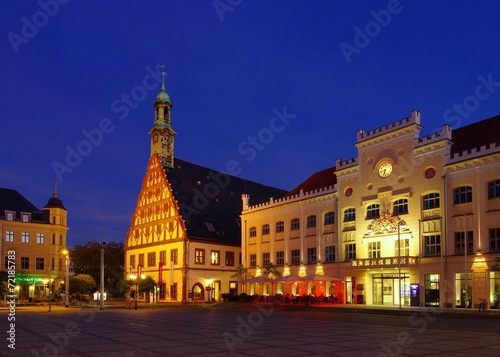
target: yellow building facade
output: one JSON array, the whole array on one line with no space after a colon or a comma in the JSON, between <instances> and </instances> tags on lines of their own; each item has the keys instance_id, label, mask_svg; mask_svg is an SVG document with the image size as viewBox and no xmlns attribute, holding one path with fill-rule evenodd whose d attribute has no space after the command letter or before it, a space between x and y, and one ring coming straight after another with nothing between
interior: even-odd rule
<instances>
[{"instance_id":1,"label":"yellow building facade","mask_svg":"<svg viewBox=\"0 0 500 357\"><path fill-rule=\"evenodd\" d=\"M64 279L66 267L66 237L68 229L67 222L67 211L57 193L54 193L42 210L38 209L22 195L16 191L11 189L0 188L0 229L1 235L0 254L3 258L3 271L9 272L9 277L15 280L14 294L9 287L8 294L24 301L48 298L49 294L57 290Z\"/></svg>"},{"instance_id":2,"label":"yellow building facade","mask_svg":"<svg viewBox=\"0 0 500 357\"><path fill-rule=\"evenodd\" d=\"M268 261L279 266L284 275L297 276L324 274L341 280L306 282L297 280L278 284L278 291L296 294L315 293L335 295L340 302L393 306L411 306L474 307L484 298L492 307L500 302L500 275L495 270L495 260L500 254L500 156L499 133L500 117L495 117L454 130L447 124L439 132L423 137L419 111L412 111L409 117L369 131L358 130L356 144L358 156L348 160L338 159L334 168L314 175L295 189L296 193L258 205L250 205L248 196L243 196L242 227L244 264L256 276ZM269 284L253 283L247 288L250 293L267 294ZM326 215L333 215L333 225L325 224L332 221ZM330 176L330 183L323 181Z\"/></svg>"}]
</instances>

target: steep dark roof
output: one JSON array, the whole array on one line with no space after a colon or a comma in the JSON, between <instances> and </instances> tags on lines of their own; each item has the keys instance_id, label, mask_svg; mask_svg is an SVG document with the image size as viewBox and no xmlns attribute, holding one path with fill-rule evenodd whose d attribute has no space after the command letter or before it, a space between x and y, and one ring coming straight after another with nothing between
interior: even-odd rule
<instances>
[{"instance_id":1,"label":"steep dark roof","mask_svg":"<svg viewBox=\"0 0 500 357\"><path fill-rule=\"evenodd\" d=\"M57 193L54 193L52 197L50 198L48 202L44 207L45 208L60 208L66 210L66 209L63 204Z\"/></svg>"},{"instance_id":2,"label":"steep dark roof","mask_svg":"<svg viewBox=\"0 0 500 357\"><path fill-rule=\"evenodd\" d=\"M331 167L317 172L312 175L303 182L296 187L285 195L285 198L299 193L302 189L304 193L318 189L327 187L335 185L337 181L335 173L335 167Z\"/></svg>"},{"instance_id":3,"label":"steep dark roof","mask_svg":"<svg viewBox=\"0 0 500 357\"><path fill-rule=\"evenodd\" d=\"M49 222L48 212L44 211L41 211L28 200L17 191L12 189L0 188L0 217L4 217L5 213L5 210L14 211L16 212L16 220L20 220L20 213L23 212L32 213L32 221Z\"/></svg>"},{"instance_id":4,"label":"steep dark roof","mask_svg":"<svg viewBox=\"0 0 500 357\"><path fill-rule=\"evenodd\" d=\"M262 203L268 201L270 197L282 197L286 191L257 183L233 176L179 159L174 160L175 169L165 169L175 197L179 204L180 212L186 222L188 236L190 240L199 240L217 243L240 245L241 241L240 215L242 210L242 194L246 193L251 196L252 204Z\"/></svg>"},{"instance_id":5,"label":"steep dark roof","mask_svg":"<svg viewBox=\"0 0 500 357\"><path fill-rule=\"evenodd\" d=\"M460 128L454 129L452 127L452 139L453 145L451 149L451 153L454 154L493 143L500 143L500 115L474 123Z\"/></svg>"}]
</instances>

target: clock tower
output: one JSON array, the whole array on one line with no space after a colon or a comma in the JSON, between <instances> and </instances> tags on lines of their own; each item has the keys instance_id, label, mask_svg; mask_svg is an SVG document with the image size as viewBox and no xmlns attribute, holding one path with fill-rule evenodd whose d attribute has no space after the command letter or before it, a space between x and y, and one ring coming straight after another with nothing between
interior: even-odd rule
<instances>
[{"instance_id":1,"label":"clock tower","mask_svg":"<svg viewBox=\"0 0 500 357\"><path fill-rule=\"evenodd\" d=\"M172 128L170 118L172 105L168 94L165 89L165 72L162 72L163 78L161 90L158 94L154 103L155 115L154 125L149 134L151 137L151 155L158 154L161 159L162 166L169 168L174 168L174 137L176 133Z\"/></svg>"}]
</instances>

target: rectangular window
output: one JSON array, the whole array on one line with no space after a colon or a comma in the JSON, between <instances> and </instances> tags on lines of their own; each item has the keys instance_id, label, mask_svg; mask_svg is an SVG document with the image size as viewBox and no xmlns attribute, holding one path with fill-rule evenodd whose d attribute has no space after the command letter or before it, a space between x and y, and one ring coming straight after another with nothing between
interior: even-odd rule
<instances>
[{"instance_id":1,"label":"rectangular window","mask_svg":"<svg viewBox=\"0 0 500 357\"><path fill-rule=\"evenodd\" d=\"M251 227L249 230L249 237L255 237L257 236L257 232L256 227Z\"/></svg>"},{"instance_id":2,"label":"rectangular window","mask_svg":"<svg viewBox=\"0 0 500 357\"><path fill-rule=\"evenodd\" d=\"M171 249L170 252L170 262L173 262L174 265L177 265L178 263L178 249Z\"/></svg>"},{"instance_id":3,"label":"rectangular window","mask_svg":"<svg viewBox=\"0 0 500 357\"><path fill-rule=\"evenodd\" d=\"M356 244L354 243L348 243L350 244L345 244L345 261L352 261L350 260L356 259Z\"/></svg>"},{"instance_id":4,"label":"rectangular window","mask_svg":"<svg viewBox=\"0 0 500 357\"><path fill-rule=\"evenodd\" d=\"M130 255L129 258L130 267L133 268L135 268L135 257L137 256L133 255Z\"/></svg>"},{"instance_id":5,"label":"rectangular window","mask_svg":"<svg viewBox=\"0 0 500 357\"><path fill-rule=\"evenodd\" d=\"M324 225L329 225L334 224L334 212L326 212L324 216Z\"/></svg>"},{"instance_id":6,"label":"rectangular window","mask_svg":"<svg viewBox=\"0 0 500 357\"><path fill-rule=\"evenodd\" d=\"M11 221L13 221L15 216L15 213L11 211L5 211L6 220Z\"/></svg>"},{"instance_id":7,"label":"rectangular window","mask_svg":"<svg viewBox=\"0 0 500 357\"><path fill-rule=\"evenodd\" d=\"M346 222L355 221L355 208L349 208L344 211L344 222Z\"/></svg>"},{"instance_id":8,"label":"rectangular window","mask_svg":"<svg viewBox=\"0 0 500 357\"><path fill-rule=\"evenodd\" d=\"M36 270L44 270L44 258L40 257L37 257L36 260Z\"/></svg>"},{"instance_id":9,"label":"rectangular window","mask_svg":"<svg viewBox=\"0 0 500 357\"><path fill-rule=\"evenodd\" d=\"M279 266L283 266L285 261L284 258L284 251L280 251L276 252L276 264Z\"/></svg>"},{"instance_id":10,"label":"rectangular window","mask_svg":"<svg viewBox=\"0 0 500 357\"><path fill-rule=\"evenodd\" d=\"M400 200L396 200L393 204L393 215L396 216L403 214L407 214L409 213L408 206L408 200L406 199L398 199Z\"/></svg>"},{"instance_id":11,"label":"rectangular window","mask_svg":"<svg viewBox=\"0 0 500 357\"><path fill-rule=\"evenodd\" d=\"M250 254L249 260L250 262L250 267L256 267L257 262L257 258L256 254Z\"/></svg>"},{"instance_id":12,"label":"rectangular window","mask_svg":"<svg viewBox=\"0 0 500 357\"><path fill-rule=\"evenodd\" d=\"M31 214L29 213L23 213L21 214L22 222L30 222Z\"/></svg>"},{"instance_id":13,"label":"rectangular window","mask_svg":"<svg viewBox=\"0 0 500 357\"><path fill-rule=\"evenodd\" d=\"M291 220L291 230L298 230L300 227L300 220L299 218L295 218Z\"/></svg>"},{"instance_id":14,"label":"rectangular window","mask_svg":"<svg viewBox=\"0 0 500 357\"><path fill-rule=\"evenodd\" d=\"M424 237L425 245L425 255L428 256L437 256L441 254L441 252L440 235L429 235Z\"/></svg>"},{"instance_id":15,"label":"rectangular window","mask_svg":"<svg viewBox=\"0 0 500 357\"><path fill-rule=\"evenodd\" d=\"M21 257L21 269L24 270L29 270L29 257Z\"/></svg>"},{"instance_id":16,"label":"rectangular window","mask_svg":"<svg viewBox=\"0 0 500 357\"><path fill-rule=\"evenodd\" d=\"M159 263L162 263L164 266L166 263L166 250L163 250L159 252Z\"/></svg>"},{"instance_id":17,"label":"rectangular window","mask_svg":"<svg viewBox=\"0 0 500 357\"><path fill-rule=\"evenodd\" d=\"M490 251L500 251L500 228L492 228L494 229L489 229L489 237Z\"/></svg>"},{"instance_id":18,"label":"rectangular window","mask_svg":"<svg viewBox=\"0 0 500 357\"><path fill-rule=\"evenodd\" d=\"M28 232L22 232L22 243L29 243L30 241L30 233Z\"/></svg>"},{"instance_id":19,"label":"rectangular window","mask_svg":"<svg viewBox=\"0 0 500 357\"><path fill-rule=\"evenodd\" d=\"M465 237L463 230L462 232L455 232L455 254L465 254L465 241L464 237ZM473 254L473 232L468 230L467 235L467 254Z\"/></svg>"},{"instance_id":20,"label":"rectangular window","mask_svg":"<svg viewBox=\"0 0 500 357\"><path fill-rule=\"evenodd\" d=\"M269 224L266 224L262 226L262 235L266 235L270 234L270 228Z\"/></svg>"},{"instance_id":21,"label":"rectangular window","mask_svg":"<svg viewBox=\"0 0 500 357\"><path fill-rule=\"evenodd\" d=\"M234 256L234 252L227 251L225 254L225 265L228 266L233 266L235 265Z\"/></svg>"},{"instance_id":22,"label":"rectangular window","mask_svg":"<svg viewBox=\"0 0 500 357\"><path fill-rule=\"evenodd\" d=\"M299 265L300 263L300 249L293 249L295 250L291 250L291 265Z\"/></svg>"},{"instance_id":23,"label":"rectangular window","mask_svg":"<svg viewBox=\"0 0 500 357\"><path fill-rule=\"evenodd\" d=\"M472 187L468 186L463 186L457 188L453 190L454 204L459 204L472 202Z\"/></svg>"},{"instance_id":24,"label":"rectangular window","mask_svg":"<svg viewBox=\"0 0 500 357\"><path fill-rule=\"evenodd\" d=\"M149 252L148 254L147 252L148 266L148 267L152 267L156 266L156 252Z\"/></svg>"},{"instance_id":25,"label":"rectangular window","mask_svg":"<svg viewBox=\"0 0 500 357\"><path fill-rule=\"evenodd\" d=\"M282 221L276 223L276 233L279 233L284 232L284 222Z\"/></svg>"},{"instance_id":26,"label":"rectangular window","mask_svg":"<svg viewBox=\"0 0 500 357\"><path fill-rule=\"evenodd\" d=\"M404 256L409 256L409 239L400 239L401 245L401 251L398 251L398 242L396 239L395 244L395 256L399 256L397 255Z\"/></svg>"},{"instance_id":27,"label":"rectangular window","mask_svg":"<svg viewBox=\"0 0 500 357\"><path fill-rule=\"evenodd\" d=\"M6 242L14 242L14 232L12 231L6 231Z\"/></svg>"},{"instance_id":28,"label":"rectangular window","mask_svg":"<svg viewBox=\"0 0 500 357\"><path fill-rule=\"evenodd\" d=\"M308 228L312 228L316 227L316 217L315 215L311 215L307 217L307 221L306 226Z\"/></svg>"},{"instance_id":29,"label":"rectangular window","mask_svg":"<svg viewBox=\"0 0 500 357\"><path fill-rule=\"evenodd\" d=\"M431 193L429 194L424 196L423 199L423 208L424 210L438 208L440 207L440 198L439 193Z\"/></svg>"},{"instance_id":30,"label":"rectangular window","mask_svg":"<svg viewBox=\"0 0 500 357\"><path fill-rule=\"evenodd\" d=\"M52 245L55 245L55 234L52 234Z\"/></svg>"},{"instance_id":31,"label":"rectangular window","mask_svg":"<svg viewBox=\"0 0 500 357\"><path fill-rule=\"evenodd\" d=\"M138 266L143 267L144 267L144 254L142 253L138 255Z\"/></svg>"},{"instance_id":32,"label":"rectangular window","mask_svg":"<svg viewBox=\"0 0 500 357\"><path fill-rule=\"evenodd\" d=\"M262 258L262 264L264 267L270 264L270 253L263 253Z\"/></svg>"},{"instance_id":33,"label":"rectangular window","mask_svg":"<svg viewBox=\"0 0 500 357\"><path fill-rule=\"evenodd\" d=\"M313 264L317 263L317 251L316 247L312 247L314 248L307 248L307 264Z\"/></svg>"},{"instance_id":34,"label":"rectangular window","mask_svg":"<svg viewBox=\"0 0 500 357\"><path fill-rule=\"evenodd\" d=\"M329 246L325 246L325 262L329 263L331 262L335 262L335 246L333 245Z\"/></svg>"},{"instance_id":35,"label":"rectangular window","mask_svg":"<svg viewBox=\"0 0 500 357\"><path fill-rule=\"evenodd\" d=\"M380 241L376 242L369 242L368 245L368 254L369 258L380 258L381 256L381 246Z\"/></svg>"},{"instance_id":36,"label":"rectangular window","mask_svg":"<svg viewBox=\"0 0 500 357\"><path fill-rule=\"evenodd\" d=\"M367 214L366 219L372 219L379 218L380 216L380 205L378 204L372 204L367 207Z\"/></svg>"},{"instance_id":37,"label":"rectangular window","mask_svg":"<svg viewBox=\"0 0 500 357\"><path fill-rule=\"evenodd\" d=\"M211 265L220 265L220 251L211 251Z\"/></svg>"},{"instance_id":38,"label":"rectangular window","mask_svg":"<svg viewBox=\"0 0 500 357\"><path fill-rule=\"evenodd\" d=\"M205 250L203 249L195 249L195 264L205 264Z\"/></svg>"},{"instance_id":39,"label":"rectangular window","mask_svg":"<svg viewBox=\"0 0 500 357\"><path fill-rule=\"evenodd\" d=\"M45 240L45 234L43 233L37 233L37 244L44 244Z\"/></svg>"},{"instance_id":40,"label":"rectangular window","mask_svg":"<svg viewBox=\"0 0 500 357\"><path fill-rule=\"evenodd\" d=\"M489 199L493 198L497 198L500 197L500 180L495 180L488 183L488 197Z\"/></svg>"}]
</instances>

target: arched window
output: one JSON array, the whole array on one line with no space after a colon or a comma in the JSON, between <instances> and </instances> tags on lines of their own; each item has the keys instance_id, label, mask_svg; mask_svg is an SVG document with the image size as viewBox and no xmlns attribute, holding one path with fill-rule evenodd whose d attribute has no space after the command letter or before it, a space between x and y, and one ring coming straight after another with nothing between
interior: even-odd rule
<instances>
[{"instance_id":1,"label":"arched window","mask_svg":"<svg viewBox=\"0 0 500 357\"><path fill-rule=\"evenodd\" d=\"M324 225L327 225L334 224L334 212L332 211L325 213L324 218Z\"/></svg>"},{"instance_id":2,"label":"arched window","mask_svg":"<svg viewBox=\"0 0 500 357\"><path fill-rule=\"evenodd\" d=\"M344 222L355 221L355 208L349 208L344 211Z\"/></svg>"},{"instance_id":3,"label":"arched window","mask_svg":"<svg viewBox=\"0 0 500 357\"><path fill-rule=\"evenodd\" d=\"M307 228L311 228L316 227L316 215L311 215L307 217Z\"/></svg>"},{"instance_id":4,"label":"arched window","mask_svg":"<svg viewBox=\"0 0 500 357\"><path fill-rule=\"evenodd\" d=\"M284 232L284 221L280 221L276 223L276 233Z\"/></svg>"},{"instance_id":5,"label":"arched window","mask_svg":"<svg viewBox=\"0 0 500 357\"><path fill-rule=\"evenodd\" d=\"M453 192L454 202L454 204L459 204L472 202L472 187L468 186L460 186L462 187L455 188Z\"/></svg>"},{"instance_id":6,"label":"arched window","mask_svg":"<svg viewBox=\"0 0 500 357\"><path fill-rule=\"evenodd\" d=\"M428 194L423 196L423 208L424 210L438 208L440 207L440 194L438 193L430 193Z\"/></svg>"},{"instance_id":7,"label":"arched window","mask_svg":"<svg viewBox=\"0 0 500 357\"><path fill-rule=\"evenodd\" d=\"M402 214L408 214L408 200L406 199L400 199L393 202L393 215L396 216Z\"/></svg>"},{"instance_id":8,"label":"arched window","mask_svg":"<svg viewBox=\"0 0 500 357\"><path fill-rule=\"evenodd\" d=\"M264 224L262 227L262 235L269 235L270 233L270 228L269 224Z\"/></svg>"},{"instance_id":9,"label":"arched window","mask_svg":"<svg viewBox=\"0 0 500 357\"><path fill-rule=\"evenodd\" d=\"M291 220L291 230L296 230L300 229L300 220L299 218L295 218Z\"/></svg>"},{"instance_id":10,"label":"arched window","mask_svg":"<svg viewBox=\"0 0 500 357\"><path fill-rule=\"evenodd\" d=\"M372 204L367 207L367 212L366 219L372 219L379 218L380 216L380 206L377 202L376 204Z\"/></svg>"},{"instance_id":11,"label":"arched window","mask_svg":"<svg viewBox=\"0 0 500 357\"><path fill-rule=\"evenodd\" d=\"M249 234L250 237L256 237L257 233L256 227L250 227Z\"/></svg>"}]
</instances>

